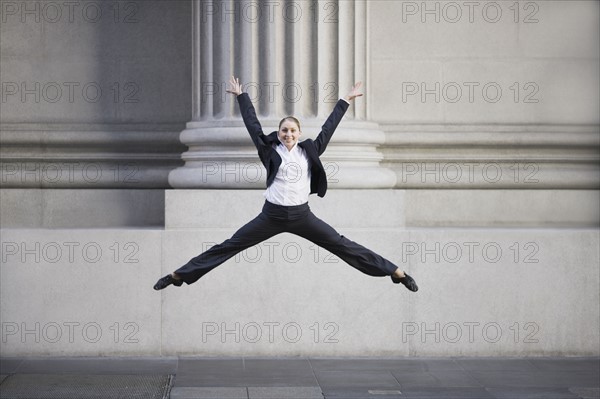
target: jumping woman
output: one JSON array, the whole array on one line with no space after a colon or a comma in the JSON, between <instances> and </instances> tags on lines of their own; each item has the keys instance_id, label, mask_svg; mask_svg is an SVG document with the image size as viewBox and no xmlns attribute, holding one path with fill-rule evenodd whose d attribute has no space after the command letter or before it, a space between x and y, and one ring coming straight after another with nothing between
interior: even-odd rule
<instances>
[{"instance_id":1,"label":"jumping woman","mask_svg":"<svg viewBox=\"0 0 600 399\"><path fill-rule=\"evenodd\" d=\"M371 276L391 276L392 281L397 284L401 283L415 293L418 289L414 279L385 258L339 234L336 230L313 214L308 205L308 195L316 193L320 198L325 195L327 188L326 173L319 157L325 150L335 130L352 101L363 94L359 93L361 82L354 85L348 95L337 102L316 140L298 141L302 133L300 123L295 117L289 116L280 121L279 130L268 135L264 134L248 94L243 92L239 79L232 76L228 92L236 96L245 125L256 148L260 159L267 171L267 188L264 194L266 200L260 214L237 231L232 237L202 253L174 272L159 279L153 289L160 290L172 284L179 287L184 283L191 284L241 251L258 244L278 234L286 232L298 235L329 251L360 271Z\"/></svg>"}]
</instances>

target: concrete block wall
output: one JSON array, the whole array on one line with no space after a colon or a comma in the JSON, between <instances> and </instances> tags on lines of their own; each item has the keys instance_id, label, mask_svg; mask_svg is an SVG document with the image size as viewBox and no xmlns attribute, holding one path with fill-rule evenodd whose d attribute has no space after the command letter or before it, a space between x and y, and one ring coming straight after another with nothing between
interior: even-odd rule
<instances>
[{"instance_id":1,"label":"concrete block wall","mask_svg":"<svg viewBox=\"0 0 600 399\"><path fill-rule=\"evenodd\" d=\"M385 278L368 277L306 240L289 234L279 235L241 253L191 285L157 292L151 289L154 282L209 247L224 240L261 210L262 190L172 190L166 192L166 229L2 229L1 309L2 355L169 355L328 356L496 356L598 355L599 317L598 228L560 226L562 218L550 215L578 214L598 220L596 211L577 206L596 199L596 192L581 192L579 196L570 196L571 207L564 207L560 198L552 204L542 204L537 216L545 227L513 224L523 219L488 204L494 193L455 192L453 201L441 201L411 190L340 190L329 192L325 199L311 198L311 210L346 236L380 253L414 276L421 289L415 294ZM455 219L459 203L470 203L470 209L486 210L487 218ZM223 208L231 209L225 219L214 217ZM373 212L365 212L365 203L378 202ZM431 209L431 214L419 214L415 209ZM527 191L517 195L526 200Z\"/></svg>"}]
</instances>

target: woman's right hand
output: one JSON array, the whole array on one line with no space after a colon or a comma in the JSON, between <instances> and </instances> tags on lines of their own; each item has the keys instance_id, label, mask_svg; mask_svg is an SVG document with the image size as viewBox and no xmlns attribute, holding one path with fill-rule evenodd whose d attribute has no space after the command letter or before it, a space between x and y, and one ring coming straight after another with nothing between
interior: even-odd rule
<instances>
[{"instance_id":1,"label":"woman's right hand","mask_svg":"<svg viewBox=\"0 0 600 399\"><path fill-rule=\"evenodd\" d=\"M230 85L231 89L225 91L228 93L234 94L236 96L242 94L242 88L238 78L236 78L233 76L231 76L230 81Z\"/></svg>"}]
</instances>

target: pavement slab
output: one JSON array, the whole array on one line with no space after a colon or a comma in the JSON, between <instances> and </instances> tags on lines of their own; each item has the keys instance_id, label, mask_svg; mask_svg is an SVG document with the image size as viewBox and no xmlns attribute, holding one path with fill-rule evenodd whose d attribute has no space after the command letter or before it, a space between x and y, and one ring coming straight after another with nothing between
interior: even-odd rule
<instances>
[{"instance_id":1,"label":"pavement slab","mask_svg":"<svg viewBox=\"0 0 600 399\"><path fill-rule=\"evenodd\" d=\"M271 358L171 356L130 358L108 357L22 357L0 358L0 399L65 399L154 398L141 381L147 377L169 378L162 381L156 397L162 399L182 399L436 399L441 398L464 399L600 399L600 357L571 358L559 357L531 358L429 358L423 357L401 358ZM128 388L124 391L118 391L120 383Z\"/></svg>"},{"instance_id":2,"label":"pavement slab","mask_svg":"<svg viewBox=\"0 0 600 399\"><path fill-rule=\"evenodd\" d=\"M163 399L168 391L170 383L170 376L166 375L92 375L70 374L13 374L4 380L0 386L0 399L129 399L141 398L148 399Z\"/></svg>"}]
</instances>

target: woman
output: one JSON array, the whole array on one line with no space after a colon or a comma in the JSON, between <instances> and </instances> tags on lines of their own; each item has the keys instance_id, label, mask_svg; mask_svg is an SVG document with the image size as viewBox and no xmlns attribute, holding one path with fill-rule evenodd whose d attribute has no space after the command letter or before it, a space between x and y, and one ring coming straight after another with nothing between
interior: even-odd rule
<instances>
[{"instance_id":1,"label":"woman","mask_svg":"<svg viewBox=\"0 0 600 399\"><path fill-rule=\"evenodd\" d=\"M356 97L363 96L358 91L362 82L357 83L345 98L339 100L315 141L309 139L299 142L301 134L300 122L296 118L289 116L281 120L278 131L264 136L253 106L247 93L243 93L239 79L232 76L230 80L231 89L226 91L236 96L245 125L258 151L259 157L267 171L267 189L264 195L266 200L261 213L254 219L241 228L229 239L192 259L185 265L174 272L158 280L153 289L160 290L170 285L181 286L184 282L191 284L213 269L238 253L279 233L288 232L298 235L326 249L363 273L373 276L391 276L392 281L397 284L401 283L414 293L419 289L411 277L385 258L337 233L331 226L316 217L311 211L308 205L308 194L317 193L321 198L325 195L327 188L326 174L319 157L325 150L330 139L350 104Z\"/></svg>"}]
</instances>

